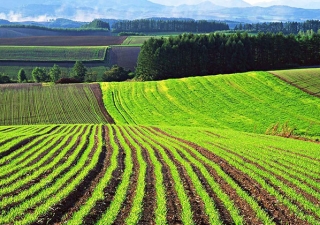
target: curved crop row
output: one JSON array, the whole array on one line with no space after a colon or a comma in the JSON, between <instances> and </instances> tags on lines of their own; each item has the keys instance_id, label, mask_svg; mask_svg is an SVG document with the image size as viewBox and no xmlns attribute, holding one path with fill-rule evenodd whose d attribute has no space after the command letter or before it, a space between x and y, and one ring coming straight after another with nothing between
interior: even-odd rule
<instances>
[{"instance_id":1,"label":"curved crop row","mask_svg":"<svg viewBox=\"0 0 320 225\"><path fill-rule=\"evenodd\" d=\"M318 144L299 141L270 136L207 128L169 127L98 125L59 125L54 127L30 126L28 130L38 136L28 144L19 146L0 161L0 224L7 224L189 224L319 224L319 183L320 171L318 170L319 160ZM20 127L6 127L12 138L27 129L24 125ZM295 168L300 159L303 168L310 164L315 166L305 171ZM5 137L6 133L0 133L0 138Z\"/></svg>"}]
</instances>

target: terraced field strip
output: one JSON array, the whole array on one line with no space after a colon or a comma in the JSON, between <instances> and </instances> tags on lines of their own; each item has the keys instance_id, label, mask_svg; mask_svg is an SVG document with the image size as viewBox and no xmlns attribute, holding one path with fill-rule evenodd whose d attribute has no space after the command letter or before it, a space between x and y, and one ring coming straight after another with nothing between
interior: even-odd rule
<instances>
[{"instance_id":1,"label":"terraced field strip","mask_svg":"<svg viewBox=\"0 0 320 225\"><path fill-rule=\"evenodd\" d=\"M5 46L49 46L87 46L99 46L120 45L128 37L124 36L92 36L92 31L90 36L54 36L45 35L28 37L6 38L0 38L0 45Z\"/></svg>"},{"instance_id":2,"label":"terraced field strip","mask_svg":"<svg viewBox=\"0 0 320 225\"><path fill-rule=\"evenodd\" d=\"M0 88L1 99L0 108L1 113L0 118L0 125L14 125L37 124L89 124L112 123L114 122L103 106L100 88L95 84L73 84L71 85L34 86L27 85L11 86L4 88Z\"/></svg>"},{"instance_id":3,"label":"terraced field strip","mask_svg":"<svg viewBox=\"0 0 320 225\"><path fill-rule=\"evenodd\" d=\"M204 128L96 125L63 125L41 126L12 126L0 127L0 141L8 134L18 137L22 131L36 136L29 142L16 148L0 159L0 224L168 224L319 224L320 156L318 144L270 136L252 134L234 131Z\"/></svg>"},{"instance_id":4,"label":"terraced field strip","mask_svg":"<svg viewBox=\"0 0 320 225\"><path fill-rule=\"evenodd\" d=\"M320 100L300 91L270 74L265 72L249 72L240 74L199 77L150 82L118 83L101 83L103 98L106 108L117 124L129 124L167 126L209 127L228 128L241 131L260 133L265 133L267 129L276 123L283 124L288 123L290 127L294 127L296 134L320 137Z\"/></svg>"},{"instance_id":5,"label":"terraced field strip","mask_svg":"<svg viewBox=\"0 0 320 225\"><path fill-rule=\"evenodd\" d=\"M0 46L0 61L37 61L41 62L56 61L72 61L70 62L79 61L102 61L106 58L107 48L109 47L101 46L93 46L85 47L87 46L78 47L44 46Z\"/></svg>"},{"instance_id":6,"label":"terraced field strip","mask_svg":"<svg viewBox=\"0 0 320 225\"><path fill-rule=\"evenodd\" d=\"M307 69L297 69L287 70L271 71L269 72L273 74L292 85L310 94L315 96L320 97L320 69L318 68L309 68Z\"/></svg>"},{"instance_id":7,"label":"terraced field strip","mask_svg":"<svg viewBox=\"0 0 320 225\"><path fill-rule=\"evenodd\" d=\"M152 37L156 38L156 36L129 36L123 41L122 45L127 45L142 46L143 43L148 40Z\"/></svg>"}]
</instances>

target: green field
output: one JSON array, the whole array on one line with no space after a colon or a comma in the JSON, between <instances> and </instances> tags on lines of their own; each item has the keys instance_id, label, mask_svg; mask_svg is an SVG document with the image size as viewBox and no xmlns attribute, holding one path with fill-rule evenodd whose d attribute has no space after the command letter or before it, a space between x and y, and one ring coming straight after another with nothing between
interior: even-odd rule
<instances>
[{"instance_id":1,"label":"green field","mask_svg":"<svg viewBox=\"0 0 320 225\"><path fill-rule=\"evenodd\" d=\"M125 39L125 41L120 45L128 45L141 46L144 42L152 37L157 37L155 36L130 36Z\"/></svg>"},{"instance_id":2,"label":"green field","mask_svg":"<svg viewBox=\"0 0 320 225\"><path fill-rule=\"evenodd\" d=\"M316 138L320 138L320 99L296 88L267 72L248 72L248 73L177 79L153 82L134 82L66 85L40 84L18 84L0 85L0 224L34 225L47 224L66 224L70 225L89 224L107 225L112 224L170 224L185 224L189 225L208 224L216 225L229 224L245 225L252 224L279 225L292 224L320 225L320 144L264 134L269 127L276 123L294 125L296 134ZM110 119L109 114L113 117L115 124Z\"/></svg>"},{"instance_id":3,"label":"green field","mask_svg":"<svg viewBox=\"0 0 320 225\"><path fill-rule=\"evenodd\" d=\"M320 97L320 68L314 69L316 68L312 68L308 69L298 69L286 70L272 71L270 72L291 84L301 89L306 92L316 96Z\"/></svg>"},{"instance_id":4,"label":"green field","mask_svg":"<svg viewBox=\"0 0 320 225\"><path fill-rule=\"evenodd\" d=\"M97 100L91 87L89 84L65 85L55 85L49 86L18 84L13 84L11 85L0 85L1 102L0 103L0 125L17 125L40 124L63 124L98 123L106 123L106 120L100 110Z\"/></svg>"},{"instance_id":5,"label":"green field","mask_svg":"<svg viewBox=\"0 0 320 225\"><path fill-rule=\"evenodd\" d=\"M250 72L240 74L199 77L180 79L174 79L156 82L112 83L101 83L105 104L117 124L157 125L168 126L211 127L225 128L256 133L265 133L268 128L278 122L281 126L287 122L291 127L296 128L296 134L303 135L320 136L320 99L311 96L295 88L266 72Z\"/></svg>"},{"instance_id":6,"label":"green field","mask_svg":"<svg viewBox=\"0 0 320 225\"><path fill-rule=\"evenodd\" d=\"M0 224L122 224L227 224L319 224L319 207L317 203L320 199L319 191L320 157L318 144L262 135L208 128L161 127L82 125L50 125L45 126L0 126L0 172L0 193Z\"/></svg>"},{"instance_id":7,"label":"green field","mask_svg":"<svg viewBox=\"0 0 320 225\"><path fill-rule=\"evenodd\" d=\"M100 61L104 60L106 56L107 47L97 47L93 46L87 47L67 47L45 46L0 46L0 60L5 61L40 61L38 62L57 61Z\"/></svg>"}]
</instances>

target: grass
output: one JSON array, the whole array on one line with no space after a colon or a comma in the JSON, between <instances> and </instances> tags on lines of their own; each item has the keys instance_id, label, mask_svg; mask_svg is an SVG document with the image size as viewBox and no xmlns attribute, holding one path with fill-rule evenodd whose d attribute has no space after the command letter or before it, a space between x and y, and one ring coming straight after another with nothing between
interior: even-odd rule
<instances>
[{"instance_id":1,"label":"grass","mask_svg":"<svg viewBox=\"0 0 320 225\"><path fill-rule=\"evenodd\" d=\"M87 47L68 47L46 46L0 46L0 60L5 61L36 61L41 62L64 61L101 61L105 60L107 47L97 47L93 46Z\"/></svg>"},{"instance_id":2,"label":"grass","mask_svg":"<svg viewBox=\"0 0 320 225\"><path fill-rule=\"evenodd\" d=\"M320 68L308 68L304 69L296 69L286 70L272 71L270 72L291 84L301 89L306 92L316 96L320 98Z\"/></svg>"},{"instance_id":3,"label":"grass","mask_svg":"<svg viewBox=\"0 0 320 225\"><path fill-rule=\"evenodd\" d=\"M226 128L235 130L258 133L264 133L275 123L286 124L290 127L295 127L294 134L320 137L320 99L315 98L297 89L266 72L249 72L240 74L174 79L155 82L113 83L101 83L105 105L117 124L127 124L169 126L210 127Z\"/></svg>"}]
</instances>

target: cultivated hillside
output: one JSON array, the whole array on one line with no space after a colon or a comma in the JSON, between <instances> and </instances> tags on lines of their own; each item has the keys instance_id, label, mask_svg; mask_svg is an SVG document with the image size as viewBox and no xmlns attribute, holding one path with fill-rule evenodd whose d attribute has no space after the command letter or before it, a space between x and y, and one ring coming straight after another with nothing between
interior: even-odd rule
<instances>
[{"instance_id":1,"label":"cultivated hillside","mask_svg":"<svg viewBox=\"0 0 320 225\"><path fill-rule=\"evenodd\" d=\"M315 96L320 97L320 69L318 68L308 68L306 69L297 69L285 70L271 71L271 73L275 75L281 79L298 88L310 94Z\"/></svg>"},{"instance_id":2,"label":"cultivated hillside","mask_svg":"<svg viewBox=\"0 0 320 225\"><path fill-rule=\"evenodd\" d=\"M40 84L10 84L6 85L0 85L1 102L0 103L0 125L19 125L42 124L94 124L107 123L111 121L102 105L101 92L99 87L96 83L91 85L87 84L44 86Z\"/></svg>"},{"instance_id":3,"label":"cultivated hillside","mask_svg":"<svg viewBox=\"0 0 320 225\"><path fill-rule=\"evenodd\" d=\"M264 133L272 126L278 123L280 126L287 123L294 129L297 134L303 134L320 136L320 100L307 94L266 72L248 72L248 73L176 79L153 82L115 83L101 83L106 107L117 124L157 125L168 126L210 127L227 128L242 131Z\"/></svg>"}]
</instances>

